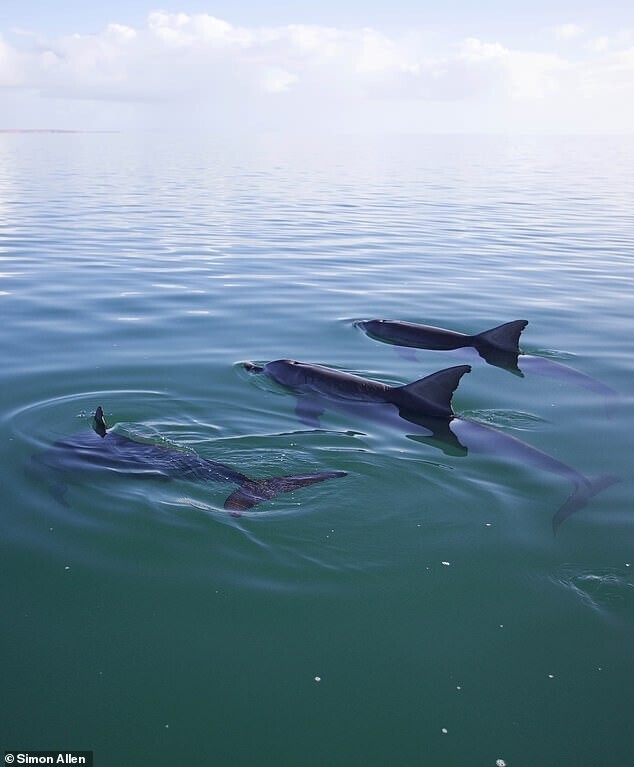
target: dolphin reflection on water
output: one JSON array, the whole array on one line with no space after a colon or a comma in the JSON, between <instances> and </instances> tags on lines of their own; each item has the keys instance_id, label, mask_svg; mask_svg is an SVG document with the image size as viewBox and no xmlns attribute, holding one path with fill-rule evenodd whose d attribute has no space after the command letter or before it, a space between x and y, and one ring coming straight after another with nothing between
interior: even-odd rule
<instances>
[{"instance_id":1,"label":"dolphin reflection on water","mask_svg":"<svg viewBox=\"0 0 634 767\"><path fill-rule=\"evenodd\" d=\"M552 518L554 532L567 517L584 507L591 498L605 488L620 480L612 474L589 478L555 458L499 430L456 415L452 407L452 396L463 375L471 370L470 366L462 365L442 370L405 386L393 386L320 365L303 363L287 359L281 359L262 364L246 361L242 366L250 373L264 375L297 395L296 414L302 422L313 427L318 427L320 417L328 406L361 418L380 419L416 438L429 438L441 447L465 454L469 451L501 455L523 465L528 465L565 478L573 485L573 492Z\"/></svg>"},{"instance_id":2,"label":"dolphin reflection on water","mask_svg":"<svg viewBox=\"0 0 634 767\"><path fill-rule=\"evenodd\" d=\"M216 461L203 458L195 454L159 444L142 443L107 428L102 409L99 405L94 415L94 429L57 441L49 449L33 458L37 467L56 470L56 481L52 488L57 499L65 504L66 481L74 478L77 472L89 469L106 470L137 478L163 479L178 478L235 484L239 487L224 501L224 508L236 515L282 493L287 493L324 480L345 476L346 472L341 471L319 472L252 479L236 469Z\"/></svg>"}]
</instances>

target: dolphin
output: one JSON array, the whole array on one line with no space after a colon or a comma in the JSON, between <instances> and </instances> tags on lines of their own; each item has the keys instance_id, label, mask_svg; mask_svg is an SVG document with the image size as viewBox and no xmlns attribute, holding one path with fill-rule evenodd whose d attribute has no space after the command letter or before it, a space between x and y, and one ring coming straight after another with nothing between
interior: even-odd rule
<instances>
[{"instance_id":1,"label":"dolphin","mask_svg":"<svg viewBox=\"0 0 634 767\"><path fill-rule=\"evenodd\" d=\"M286 359L281 359L261 365L251 362L242 363L245 370L253 374L263 373L272 380L297 394L296 415L303 424L315 428L319 428L319 419L325 410L323 399L349 414L353 413L364 419L386 422L400 429L407 422L408 428L414 428L416 433L435 438L455 451L464 452L463 447L446 427L453 415L451 398L462 376L472 369L469 365L456 366L435 373L427 377L403 386L393 386L320 365L303 363Z\"/></svg>"},{"instance_id":2,"label":"dolphin","mask_svg":"<svg viewBox=\"0 0 634 767\"><path fill-rule=\"evenodd\" d=\"M395 320L374 319L355 322L369 337L402 349L453 350L472 347L486 363L502 368L521 376L525 373L537 374L583 387L603 397L609 413L613 414L618 395L614 390L601 382L565 364L539 356L527 354L521 351L519 343L521 333L528 324L528 320L514 320L473 335L422 324Z\"/></svg>"},{"instance_id":3,"label":"dolphin","mask_svg":"<svg viewBox=\"0 0 634 767\"><path fill-rule=\"evenodd\" d=\"M515 320L474 335L469 335L441 328L415 323L392 320L373 319L354 323L371 337L382 342L401 347L434 350L453 350L472 346L484 360L490 364L518 372L517 365L520 353L519 340L521 333L528 324L528 320Z\"/></svg>"},{"instance_id":4,"label":"dolphin","mask_svg":"<svg viewBox=\"0 0 634 767\"><path fill-rule=\"evenodd\" d=\"M472 369L467 365L457 366L439 371L412 383L402 386L393 386L324 366L282 359L263 364L248 362L242 364L249 373L263 374L297 395L298 403L296 413L303 422L316 426L327 404L359 416L387 415L392 424L416 439L431 438L422 440L463 455L469 452L495 454L563 477L572 484L573 492L552 518L555 533L564 520L585 506L593 496L621 479L612 475L589 478L557 459L497 429L456 415L452 405L452 398L462 376Z\"/></svg>"},{"instance_id":5,"label":"dolphin","mask_svg":"<svg viewBox=\"0 0 634 767\"><path fill-rule=\"evenodd\" d=\"M92 430L56 441L49 449L33 458L37 466L56 470L62 477L73 476L76 471L96 468L134 477L162 479L179 478L236 484L238 488L228 496L223 507L236 515L278 495L329 479L346 476L346 472L340 471L321 472L259 478L251 478L230 466L164 445L139 442L115 431L109 431L105 421L103 410L100 405L94 413ZM65 504L65 483L58 483L53 489L58 500Z\"/></svg>"}]
</instances>

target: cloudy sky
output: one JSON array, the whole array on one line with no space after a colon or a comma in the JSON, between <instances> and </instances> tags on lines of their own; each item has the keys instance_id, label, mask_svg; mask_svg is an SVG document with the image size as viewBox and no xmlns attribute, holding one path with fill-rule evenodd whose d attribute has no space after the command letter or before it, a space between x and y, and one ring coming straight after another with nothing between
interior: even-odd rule
<instances>
[{"instance_id":1,"label":"cloudy sky","mask_svg":"<svg viewBox=\"0 0 634 767\"><path fill-rule=\"evenodd\" d=\"M162 0L163 6L147 0L114 0L94 4L83 0L0 0L0 129L45 128L128 130L160 127L225 132L276 131L363 132L450 132L634 133L634 2L630 0L535 0L515 3L511 0L326 0L308 3L281 0Z\"/></svg>"}]
</instances>

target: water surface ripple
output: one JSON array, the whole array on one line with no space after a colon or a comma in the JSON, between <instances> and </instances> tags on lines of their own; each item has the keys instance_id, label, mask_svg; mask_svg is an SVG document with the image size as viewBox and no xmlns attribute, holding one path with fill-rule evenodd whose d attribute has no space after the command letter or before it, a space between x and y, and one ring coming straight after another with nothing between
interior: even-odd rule
<instances>
[{"instance_id":1,"label":"water surface ripple","mask_svg":"<svg viewBox=\"0 0 634 767\"><path fill-rule=\"evenodd\" d=\"M631 652L634 624L631 487L632 325L634 226L631 191L634 144L630 139L441 137L287 140L265 135L252 141L123 134L4 135L0 136L0 309L3 494L0 541L5 622L0 653L7 701L0 730L5 748L93 749L96 764L312 765L510 765L598 767L630 760ZM240 362L279 358L321 363L398 386L465 360L474 367L454 395L455 412L523 440L588 476L614 474L622 477L552 533L552 516L571 490L566 481L501 455L459 455L349 413L326 411L317 429L297 421L294 396L245 374ZM231 485L137 480L111 472L68 477L67 503L60 503L54 479L33 473L33 458L62 438L87 431L98 404L118 433L221 462L255 478L311 471L347 471L347 476L278 497L237 518L222 508ZM511 319L529 319L521 344L525 353L570 366L618 393L617 406L607 409L602 390L527 372L522 378L456 351L403 354L360 333L353 320L373 317L414 321L472 334Z\"/></svg>"}]
</instances>

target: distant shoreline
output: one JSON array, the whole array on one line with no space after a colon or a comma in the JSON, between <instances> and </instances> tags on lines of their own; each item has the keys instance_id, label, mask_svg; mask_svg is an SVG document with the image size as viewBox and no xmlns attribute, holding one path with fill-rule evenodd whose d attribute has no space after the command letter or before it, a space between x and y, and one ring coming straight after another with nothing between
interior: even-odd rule
<instances>
[{"instance_id":1,"label":"distant shoreline","mask_svg":"<svg viewBox=\"0 0 634 767\"><path fill-rule=\"evenodd\" d=\"M120 131L110 130L92 130L70 129L0 129L0 134L61 134L101 133L117 133Z\"/></svg>"}]
</instances>

